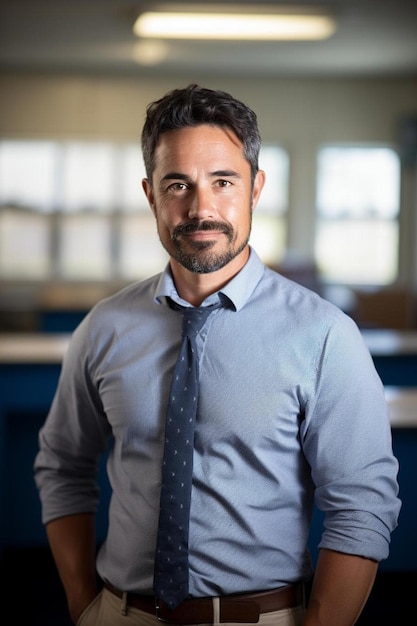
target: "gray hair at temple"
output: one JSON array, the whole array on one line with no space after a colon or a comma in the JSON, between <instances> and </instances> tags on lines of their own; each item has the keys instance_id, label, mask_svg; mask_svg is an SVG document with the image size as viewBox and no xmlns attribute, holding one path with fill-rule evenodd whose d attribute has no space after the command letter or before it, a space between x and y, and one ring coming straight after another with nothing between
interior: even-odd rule
<instances>
[{"instance_id":1,"label":"gray hair at temple","mask_svg":"<svg viewBox=\"0 0 417 626\"><path fill-rule=\"evenodd\" d=\"M185 88L173 90L160 99L149 104L146 111L146 119L143 127L141 140L144 163L148 180L152 185L152 177L155 165L154 156L160 137L164 132L207 124L231 130L243 144L243 153L251 168L251 175L252 185L259 167L258 163L261 141L256 114L249 107L226 92L204 88L196 84L191 84Z\"/></svg>"}]
</instances>

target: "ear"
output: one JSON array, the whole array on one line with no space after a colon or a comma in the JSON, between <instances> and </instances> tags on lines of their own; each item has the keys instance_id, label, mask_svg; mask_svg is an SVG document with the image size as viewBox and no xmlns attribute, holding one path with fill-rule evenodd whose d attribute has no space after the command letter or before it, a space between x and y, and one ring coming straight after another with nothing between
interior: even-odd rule
<instances>
[{"instance_id":1,"label":"ear","mask_svg":"<svg viewBox=\"0 0 417 626\"><path fill-rule=\"evenodd\" d=\"M264 170L258 170L255 177L253 186L252 197L252 210L255 209L261 194L263 188L265 183L266 176Z\"/></svg>"},{"instance_id":2,"label":"ear","mask_svg":"<svg viewBox=\"0 0 417 626\"><path fill-rule=\"evenodd\" d=\"M142 181L142 187L147 198L148 203L154 215L155 215L154 200L153 188L149 180L150 179L144 178Z\"/></svg>"}]
</instances>

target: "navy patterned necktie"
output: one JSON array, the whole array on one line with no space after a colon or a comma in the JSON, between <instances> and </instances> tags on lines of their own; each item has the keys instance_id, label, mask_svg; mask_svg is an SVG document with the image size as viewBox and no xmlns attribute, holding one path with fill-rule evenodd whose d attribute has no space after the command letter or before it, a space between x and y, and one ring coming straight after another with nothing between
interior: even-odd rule
<instances>
[{"instance_id":1,"label":"navy patterned necktie","mask_svg":"<svg viewBox=\"0 0 417 626\"><path fill-rule=\"evenodd\" d=\"M162 479L157 546L155 558L154 591L157 597L163 600L172 610L188 595L188 534L192 479L194 431L198 394L198 362L195 341L197 335L205 323L209 314L220 305L206 307L186 308L171 303L172 308L183 310L182 345L174 370L166 419L164 452L162 470Z\"/></svg>"}]
</instances>

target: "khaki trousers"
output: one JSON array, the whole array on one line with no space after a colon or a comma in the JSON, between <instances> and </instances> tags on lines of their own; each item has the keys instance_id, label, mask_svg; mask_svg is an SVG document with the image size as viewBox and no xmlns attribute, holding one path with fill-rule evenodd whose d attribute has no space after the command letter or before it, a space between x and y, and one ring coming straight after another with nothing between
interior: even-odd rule
<instances>
[{"instance_id":1,"label":"khaki trousers","mask_svg":"<svg viewBox=\"0 0 417 626\"><path fill-rule=\"evenodd\" d=\"M127 614L124 614L123 607L123 601L107 590L108 589L104 589L85 610L80 617L76 626L161 626L162 622L158 621L157 617L132 607L127 607ZM301 626L305 615L305 609L301 606L274 612L262 613L258 622L258 626ZM213 622L213 624L201 626L242 626L242 624Z\"/></svg>"}]
</instances>

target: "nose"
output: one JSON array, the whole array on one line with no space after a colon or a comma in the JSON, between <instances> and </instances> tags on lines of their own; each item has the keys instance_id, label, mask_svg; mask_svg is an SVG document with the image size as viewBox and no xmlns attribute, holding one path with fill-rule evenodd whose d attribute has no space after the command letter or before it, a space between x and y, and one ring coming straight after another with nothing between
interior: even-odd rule
<instances>
[{"instance_id":1,"label":"nose","mask_svg":"<svg viewBox=\"0 0 417 626\"><path fill-rule=\"evenodd\" d=\"M195 219L199 220L213 217L216 212L213 195L209 187L203 186L205 187L199 186L201 187L196 187L190 199L190 203L188 211L188 215L189 219Z\"/></svg>"}]
</instances>

